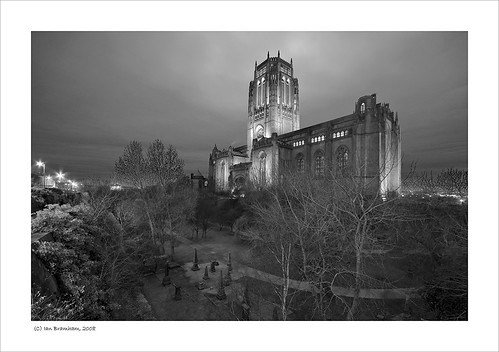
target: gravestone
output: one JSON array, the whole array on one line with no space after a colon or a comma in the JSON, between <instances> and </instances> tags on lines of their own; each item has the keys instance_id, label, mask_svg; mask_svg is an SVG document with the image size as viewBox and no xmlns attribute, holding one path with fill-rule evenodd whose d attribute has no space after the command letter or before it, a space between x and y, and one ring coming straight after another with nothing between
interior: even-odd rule
<instances>
[{"instance_id":1,"label":"gravestone","mask_svg":"<svg viewBox=\"0 0 499 352\"><path fill-rule=\"evenodd\" d=\"M178 301L182 299L181 294L181 287L174 284L175 292L174 300L177 300Z\"/></svg>"},{"instance_id":2,"label":"gravestone","mask_svg":"<svg viewBox=\"0 0 499 352\"><path fill-rule=\"evenodd\" d=\"M212 261L210 266L210 270L211 272L215 272L216 270L215 265L216 265L215 263L217 262L213 261Z\"/></svg>"},{"instance_id":3,"label":"gravestone","mask_svg":"<svg viewBox=\"0 0 499 352\"><path fill-rule=\"evenodd\" d=\"M231 255L231 254L229 251L228 258L228 263L227 265L229 273L231 271L232 271Z\"/></svg>"},{"instance_id":4,"label":"gravestone","mask_svg":"<svg viewBox=\"0 0 499 352\"><path fill-rule=\"evenodd\" d=\"M231 284L232 280L231 276L230 271L227 271L227 273L224 279L224 284L225 286L229 286Z\"/></svg>"},{"instance_id":5,"label":"gravestone","mask_svg":"<svg viewBox=\"0 0 499 352\"><path fill-rule=\"evenodd\" d=\"M194 262L192 267L191 269L192 271L196 271L200 270L198 263L197 249L195 248L194 258Z\"/></svg>"},{"instance_id":6,"label":"gravestone","mask_svg":"<svg viewBox=\"0 0 499 352\"><path fill-rule=\"evenodd\" d=\"M205 266L205 270L204 275L202 279L204 280L208 280L209 279L208 270L208 266Z\"/></svg>"},{"instance_id":7,"label":"gravestone","mask_svg":"<svg viewBox=\"0 0 499 352\"><path fill-rule=\"evenodd\" d=\"M171 280L169 276L169 265L167 260L165 267L165 273L162 281L162 285L165 286L169 285L171 284Z\"/></svg>"},{"instance_id":8,"label":"gravestone","mask_svg":"<svg viewBox=\"0 0 499 352\"><path fill-rule=\"evenodd\" d=\"M220 279L218 291L216 297L220 300L222 300L226 298L227 297L224 289L223 276L223 270L221 270L220 273Z\"/></svg>"}]
</instances>

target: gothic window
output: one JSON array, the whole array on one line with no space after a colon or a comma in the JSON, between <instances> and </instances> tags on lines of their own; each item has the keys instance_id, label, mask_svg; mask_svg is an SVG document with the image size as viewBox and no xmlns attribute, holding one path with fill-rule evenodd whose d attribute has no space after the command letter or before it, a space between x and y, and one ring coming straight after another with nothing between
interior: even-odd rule
<instances>
[{"instance_id":1,"label":"gothic window","mask_svg":"<svg viewBox=\"0 0 499 352\"><path fill-rule=\"evenodd\" d=\"M265 79L266 78L262 77L262 85L261 92L260 105L264 105L265 104L266 96L266 88Z\"/></svg>"},{"instance_id":2,"label":"gothic window","mask_svg":"<svg viewBox=\"0 0 499 352\"><path fill-rule=\"evenodd\" d=\"M223 160L221 163L220 169L221 167L220 177L219 181L221 185L222 188L224 188L225 180L225 163Z\"/></svg>"},{"instance_id":3,"label":"gothic window","mask_svg":"<svg viewBox=\"0 0 499 352\"><path fill-rule=\"evenodd\" d=\"M344 175L349 164L349 153L348 149L344 146L340 146L337 150L337 154L336 152L337 158L338 172L343 175Z\"/></svg>"},{"instance_id":4,"label":"gothic window","mask_svg":"<svg viewBox=\"0 0 499 352\"><path fill-rule=\"evenodd\" d=\"M287 105L290 105L290 100L291 102L290 95L290 88L289 84L290 82L288 78L286 81L286 101Z\"/></svg>"},{"instance_id":5,"label":"gothic window","mask_svg":"<svg viewBox=\"0 0 499 352\"><path fill-rule=\"evenodd\" d=\"M360 111L362 114L365 113L365 103L362 103L360 107Z\"/></svg>"},{"instance_id":6,"label":"gothic window","mask_svg":"<svg viewBox=\"0 0 499 352\"><path fill-rule=\"evenodd\" d=\"M343 130L341 133L341 137L344 137L345 133Z\"/></svg>"},{"instance_id":7,"label":"gothic window","mask_svg":"<svg viewBox=\"0 0 499 352\"><path fill-rule=\"evenodd\" d=\"M256 105L258 106L260 105L261 95L261 84L260 80L258 80L257 85L257 100Z\"/></svg>"},{"instance_id":8,"label":"gothic window","mask_svg":"<svg viewBox=\"0 0 499 352\"><path fill-rule=\"evenodd\" d=\"M325 161L324 154L323 152L319 150L314 154L315 164L315 175L319 177L320 177L324 176L325 166Z\"/></svg>"},{"instance_id":9,"label":"gothic window","mask_svg":"<svg viewBox=\"0 0 499 352\"><path fill-rule=\"evenodd\" d=\"M305 168L304 167L304 160L303 153L302 155L301 153L297 155L296 160L297 171L301 173L303 173Z\"/></svg>"},{"instance_id":10,"label":"gothic window","mask_svg":"<svg viewBox=\"0 0 499 352\"><path fill-rule=\"evenodd\" d=\"M266 154L263 152L262 152L259 157L259 177L260 183L265 184L266 178Z\"/></svg>"}]
</instances>

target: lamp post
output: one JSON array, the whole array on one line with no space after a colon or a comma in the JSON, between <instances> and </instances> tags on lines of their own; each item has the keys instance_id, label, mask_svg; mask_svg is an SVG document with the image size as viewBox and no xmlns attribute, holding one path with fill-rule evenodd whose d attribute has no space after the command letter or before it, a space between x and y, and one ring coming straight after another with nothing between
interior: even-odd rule
<instances>
[{"instance_id":1,"label":"lamp post","mask_svg":"<svg viewBox=\"0 0 499 352\"><path fill-rule=\"evenodd\" d=\"M39 161L38 160L37 165L38 167L42 167L43 172L42 176L43 174L43 188L45 188L45 162Z\"/></svg>"},{"instance_id":2,"label":"lamp post","mask_svg":"<svg viewBox=\"0 0 499 352\"><path fill-rule=\"evenodd\" d=\"M58 177L59 187L61 182L64 177L64 173L61 171L57 173L56 175L57 179Z\"/></svg>"}]
</instances>

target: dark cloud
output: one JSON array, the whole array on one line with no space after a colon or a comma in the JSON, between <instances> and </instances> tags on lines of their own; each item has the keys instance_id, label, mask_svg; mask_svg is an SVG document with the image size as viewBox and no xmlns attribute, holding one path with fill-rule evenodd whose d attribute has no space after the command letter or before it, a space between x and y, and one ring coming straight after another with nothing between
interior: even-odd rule
<instances>
[{"instance_id":1,"label":"dark cloud","mask_svg":"<svg viewBox=\"0 0 499 352\"><path fill-rule=\"evenodd\" d=\"M388 103L399 115L403 139L404 165L416 160L421 170L455 167L467 168L467 32L32 32L32 162L39 158L47 161L48 170L65 169L77 178L93 175L106 176L111 173L115 161L129 141L138 140L146 145L157 138L176 147L186 163L186 172L207 172L209 152L216 143L219 147L246 144L247 95L255 61L262 62L269 52L275 57L278 49L285 60L293 59L295 74L300 83L300 107L302 127L351 113L356 99L365 94L377 93L379 101Z\"/></svg>"}]
</instances>

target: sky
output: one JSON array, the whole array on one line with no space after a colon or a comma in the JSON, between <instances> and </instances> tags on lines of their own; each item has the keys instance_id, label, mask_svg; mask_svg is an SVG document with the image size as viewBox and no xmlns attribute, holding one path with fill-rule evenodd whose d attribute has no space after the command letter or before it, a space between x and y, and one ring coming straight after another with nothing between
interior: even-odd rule
<instances>
[{"instance_id":1,"label":"sky","mask_svg":"<svg viewBox=\"0 0 499 352\"><path fill-rule=\"evenodd\" d=\"M266 60L268 50L273 57L280 50L281 57L287 61L293 60L295 77L299 79L301 128L352 113L357 98L376 92L378 102L390 104L390 108L398 113L402 137L403 174L414 161L418 172L451 168L468 169L468 36L466 32L31 32L31 161L35 172L37 159L45 161L47 175L62 170L73 179L92 177L107 178L112 174L114 164L130 140L141 141L145 149L156 138L174 146L185 163L185 174L199 171L207 177L209 155L215 144L220 148L246 144L248 90L255 64Z\"/></svg>"}]
</instances>

